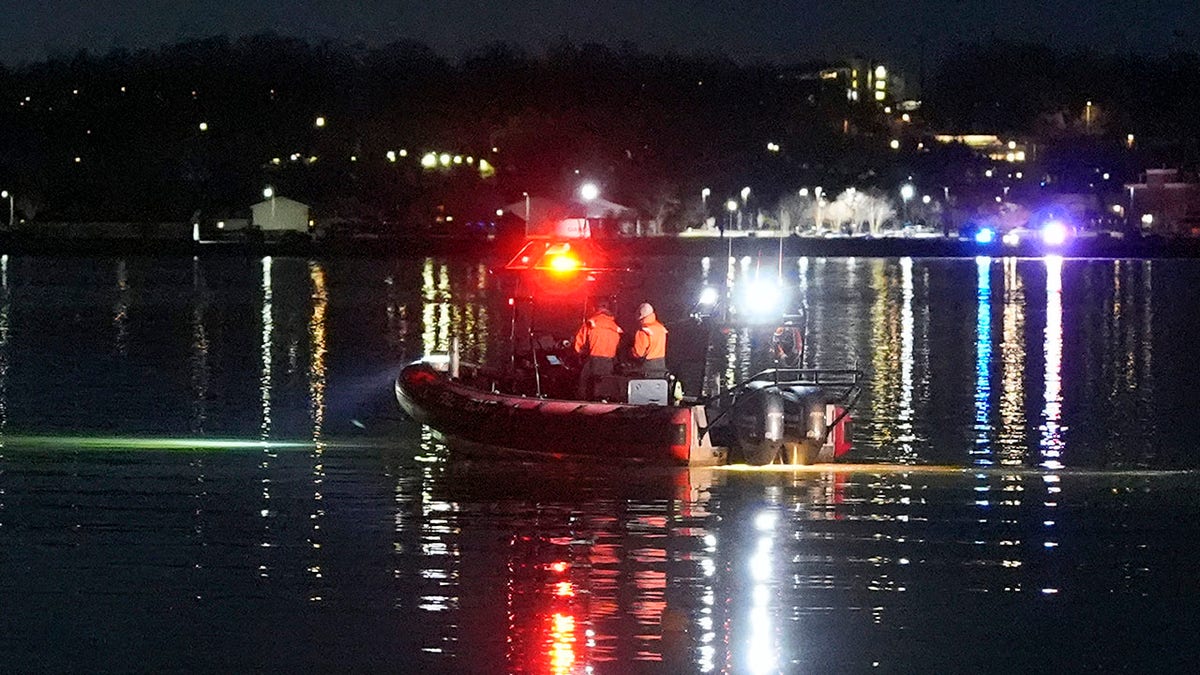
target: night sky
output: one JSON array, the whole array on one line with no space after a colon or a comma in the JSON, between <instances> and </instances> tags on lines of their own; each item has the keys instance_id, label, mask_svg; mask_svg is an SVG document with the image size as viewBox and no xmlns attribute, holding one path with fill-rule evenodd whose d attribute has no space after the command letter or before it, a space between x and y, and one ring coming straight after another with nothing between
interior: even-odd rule
<instances>
[{"instance_id":1,"label":"night sky","mask_svg":"<svg viewBox=\"0 0 1200 675\"><path fill-rule=\"evenodd\" d=\"M484 44L504 39L538 54L549 41L564 36L577 43L632 41L648 52L711 53L718 50L740 61L794 61L812 57L864 56L889 60L913 70L919 65L920 35L927 37L927 63L932 67L955 43L985 41L992 37L1022 39L1065 47L1093 46L1104 52L1160 54L1174 47L1200 52L1200 1L1191 0L796 0L789 2L718 0L626 0L555 2L522 0L202 0L7 0L0 12L0 59L9 66L71 54L82 47L103 54L115 47L137 49L225 33L234 37L268 31L310 39L327 37L375 46L399 39L419 40L451 58Z\"/></svg>"}]
</instances>

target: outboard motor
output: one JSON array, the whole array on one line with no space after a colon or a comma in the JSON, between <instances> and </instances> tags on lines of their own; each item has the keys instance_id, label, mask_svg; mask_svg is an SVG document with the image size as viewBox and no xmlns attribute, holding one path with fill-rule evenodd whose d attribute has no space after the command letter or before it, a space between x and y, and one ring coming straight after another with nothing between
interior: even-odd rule
<instances>
[{"instance_id":1,"label":"outboard motor","mask_svg":"<svg viewBox=\"0 0 1200 675\"><path fill-rule=\"evenodd\" d=\"M786 405L782 392L776 387L754 385L765 385L765 383L752 383L752 388L734 403L733 416L737 444L746 462L753 465L765 465L775 460L784 448L786 420Z\"/></svg>"},{"instance_id":2,"label":"outboard motor","mask_svg":"<svg viewBox=\"0 0 1200 675\"><path fill-rule=\"evenodd\" d=\"M833 459L820 456L828 435L827 402L822 391L817 387L775 385L769 382L751 382L745 393L736 401L732 412L737 444L745 462L754 465L768 465L780 457L785 463L805 465Z\"/></svg>"}]
</instances>

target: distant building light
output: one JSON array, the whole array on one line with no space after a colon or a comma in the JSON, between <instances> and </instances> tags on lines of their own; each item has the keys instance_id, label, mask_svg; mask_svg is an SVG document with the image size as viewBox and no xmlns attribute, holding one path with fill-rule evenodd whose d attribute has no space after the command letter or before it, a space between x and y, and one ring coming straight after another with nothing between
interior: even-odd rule
<instances>
[{"instance_id":1,"label":"distant building light","mask_svg":"<svg viewBox=\"0 0 1200 675\"><path fill-rule=\"evenodd\" d=\"M901 145L899 139L892 139L889 144L892 150L899 150Z\"/></svg>"},{"instance_id":2,"label":"distant building light","mask_svg":"<svg viewBox=\"0 0 1200 675\"><path fill-rule=\"evenodd\" d=\"M317 128L323 128L326 124L326 119L322 116L317 116L314 123Z\"/></svg>"},{"instance_id":3,"label":"distant building light","mask_svg":"<svg viewBox=\"0 0 1200 675\"><path fill-rule=\"evenodd\" d=\"M1135 139L1134 134L1128 134L1126 138L1126 146L1131 149L1134 147Z\"/></svg>"},{"instance_id":4,"label":"distant building light","mask_svg":"<svg viewBox=\"0 0 1200 675\"><path fill-rule=\"evenodd\" d=\"M1110 179L1110 173L1107 172L1102 175L1103 180L1107 180L1106 181Z\"/></svg>"},{"instance_id":5,"label":"distant building light","mask_svg":"<svg viewBox=\"0 0 1200 675\"><path fill-rule=\"evenodd\" d=\"M289 156L290 160L294 162L295 161L299 161L300 157L301 157L299 153L294 153Z\"/></svg>"},{"instance_id":6,"label":"distant building light","mask_svg":"<svg viewBox=\"0 0 1200 675\"><path fill-rule=\"evenodd\" d=\"M481 158L478 163L478 168L482 177L488 177L494 174L494 169L490 163L486 160Z\"/></svg>"},{"instance_id":7,"label":"distant building light","mask_svg":"<svg viewBox=\"0 0 1200 675\"><path fill-rule=\"evenodd\" d=\"M466 159L466 163L470 165L470 164L474 164L474 157L472 156L467 156Z\"/></svg>"},{"instance_id":8,"label":"distant building light","mask_svg":"<svg viewBox=\"0 0 1200 675\"><path fill-rule=\"evenodd\" d=\"M75 156L74 158L74 162L77 163L81 163L82 159L80 156Z\"/></svg>"},{"instance_id":9,"label":"distant building light","mask_svg":"<svg viewBox=\"0 0 1200 675\"><path fill-rule=\"evenodd\" d=\"M1154 218L1152 214L1145 214L1141 216L1141 223L1144 225L1149 226L1153 224Z\"/></svg>"},{"instance_id":10,"label":"distant building light","mask_svg":"<svg viewBox=\"0 0 1200 675\"><path fill-rule=\"evenodd\" d=\"M282 161L280 157L273 157L271 161L272 164L277 165L281 164L281 160Z\"/></svg>"},{"instance_id":11,"label":"distant building light","mask_svg":"<svg viewBox=\"0 0 1200 675\"><path fill-rule=\"evenodd\" d=\"M990 178L993 176L993 170L989 168L984 173L985 177Z\"/></svg>"},{"instance_id":12,"label":"distant building light","mask_svg":"<svg viewBox=\"0 0 1200 675\"><path fill-rule=\"evenodd\" d=\"M1017 145L1016 141L1009 141L1007 145L1010 150L1015 150L1017 146Z\"/></svg>"},{"instance_id":13,"label":"distant building light","mask_svg":"<svg viewBox=\"0 0 1200 675\"><path fill-rule=\"evenodd\" d=\"M901 120L906 123L911 122L911 117L909 113L903 113L901 116Z\"/></svg>"},{"instance_id":14,"label":"distant building light","mask_svg":"<svg viewBox=\"0 0 1200 675\"><path fill-rule=\"evenodd\" d=\"M1018 162L1024 162L1026 159L1026 151L1020 150L1015 153L1015 160Z\"/></svg>"},{"instance_id":15,"label":"distant building light","mask_svg":"<svg viewBox=\"0 0 1200 675\"><path fill-rule=\"evenodd\" d=\"M491 150L493 153L497 153L499 152L498 147L492 147Z\"/></svg>"},{"instance_id":16,"label":"distant building light","mask_svg":"<svg viewBox=\"0 0 1200 675\"><path fill-rule=\"evenodd\" d=\"M1022 179L1023 177L1023 172L1019 171L1015 173L1015 178L1018 179Z\"/></svg>"},{"instance_id":17,"label":"distant building light","mask_svg":"<svg viewBox=\"0 0 1200 675\"><path fill-rule=\"evenodd\" d=\"M422 167L427 168L432 168L436 166L437 162L437 158L435 154L431 152L429 152L422 157L421 162Z\"/></svg>"},{"instance_id":18,"label":"distant building light","mask_svg":"<svg viewBox=\"0 0 1200 675\"><path fill-rule=\"evenodd\" d=\"M72 92L73 95L78 95L79 91L78 89L73 89Z\"/></svg>"},{"instance_id":19,"label":"distant building light","mask_svg":"<svg viewBox=\"0 0 1200 675\"><path fill-rule=\"evenodd\" d=\"M408 150L403 148L399 150L399 156L403 158L408 156Z\"/></svg>"},{"instance_id":20,"label":"distant building light","mask_svg":"<svg viewBox=\"0 0 1200 675\"><path fill-rule=\"evenodd\" d=\"M463 157L460 155L455 155L453 158L453 163L457 165L458 164L462 164L463 162Z\"/></svg>"},{"instance_id":21,"label":"distant building light","mask_svg":"<svg viewBox=\"0 0 1200 675\"><path fill-rule=\"evenodd\" d=\"M498 217L503 217L504 213L503 209L497 209L494 214Z\"/></svg>"},{"instance_id":22,"label":"distant building light","mask_svg":"<svg viewBox=\"0 0 1200 675\"><path fill-rule=\"evenodd\" d=\"M207 122L200 122L198 126L199 130L203 132L203 131L207 131L209 127L208 126Z\"/></svg>"},{"instance_id":23,"label":"distant building light","mask_svg":"<svg viewBox=\"0 0 1200 675\"><path fill-rule=\"evenodd\" d=\"M451 162L451 156L447 153L443 153L438 157L439 163L443 166L449 166Z\"/></svg>"},{"instance_id":24,"label":"distant building light","mask_svg":"<svg viewBox=\"0 0 1200 675\"><path fill-rule=\"evenodd\" d=\"M226 225L225 221L218 221L217 224L217 228L220 229L224 229Z\"/></svg>"},{"instance_id":25,"label":"distant building light","mask_svg":"<svg viewBox=\"0 0 1200 675\"><path fill-rule=\"evenodd\" d=\"M886 97L885 91L875 91L875 97L876 101L882 102Z\"/></svg>"},{"instance_id":26,"label":"distant building light","mask_svg":"<svg viewBox=\"0 0 1200 675\"><path fill-rule=\"evenodd\" d=\"M356 162L357 160L357 156L355 155L351 155L350 157L350 161L352 162Z\"/></svg>"},{"instance_id":27,"label":"distant building light","mask_svg":"<svg viewBox=\"0 0 1200 675\"><path fill-rule=\"evenodd\" d=\"M1011 152L1005 154L1005 160L1008 162L1014 162L1016 161L1016 157L1015 153Z\"/></svg>"},{"instance_id":28,"label":"distant building light","mask_svg":"<svg viewBox=\"0 0 1200 675\"><path fill-rule=\"evenodd\" d=\"M386 152L386 157L388 161L393 163L397 161L397 154L394 150L390 150Z\"/></svg>"},{"instance_id":29,"label":"distant building light","mask_svg":"<svg viewBox=\"0 0 1200 675\"><path fill-rule=\"evenodd\" d=\"M927 205L931 203L932 199L930 195L924 195L922 198L922 203Z\"/></svg>"},{"instance_id":30,"label":"distant building light","mask_svg":"<svg viewBox=\"0 0 1200 675\"><path fill-rule=\"evenodd\" d=\"M1121 214L1124 210L1122 205L1118 204L1114 204L1111 208L1114 214Z\"/></svg>"},{"instance_id":31,"label":"distant building light","mask_svg":"<svg viewBox=\"0 0 1200 675\"><path fill-rule=\"evenodd\" d=\"M1000 196L996 196L995 199L996 203L1002 203L1002 197Z\"/></svg>"},{"instance_id":32,"label":"distant building light","mask_svg":"<svg viewBox=\"0 0 1200 675\"><path fill-rule=\"evenodd\" d=\"M882 65L880 65L875 68L875 79L882 79L887 77L887 69Z\"/></svg>"}]
</instances>

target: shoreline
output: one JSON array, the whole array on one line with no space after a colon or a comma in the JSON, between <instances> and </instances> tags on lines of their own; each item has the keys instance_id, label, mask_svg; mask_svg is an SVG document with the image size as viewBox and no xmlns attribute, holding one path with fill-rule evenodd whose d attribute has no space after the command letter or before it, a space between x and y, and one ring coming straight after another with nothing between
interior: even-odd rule
<instances>
[{"instance_id":1,"label":"shoreline","mask_svg":"<svg viewBox=\"0 0 1200 675\"><path fill-rule=\"evenodd\" d=\"M1200 238L1124 238L1101 237L1079 238L1061 246L1049 246L1035 241L1012 246L995 243L983 245L967 240L935 238L821 238L793 236L781 238L772 236L710 237L651 237L602 239L600 244L615 255L664 256L778 255L781 245L785 257L915 257L919 258L1036 257L1055 255L1070 258L1140 259L1167 258L1200 258ZM251 257L273 256L395 258L434 256L506 256L516 252L522 242L512 239L455 238L427 236L395 239L265 242L194 242L190 240L132 239L56 239L7 237L0 239L0 254L42 256L85 257L101 255L164 256L228 256Z\"/></svg>"}]
</instances>

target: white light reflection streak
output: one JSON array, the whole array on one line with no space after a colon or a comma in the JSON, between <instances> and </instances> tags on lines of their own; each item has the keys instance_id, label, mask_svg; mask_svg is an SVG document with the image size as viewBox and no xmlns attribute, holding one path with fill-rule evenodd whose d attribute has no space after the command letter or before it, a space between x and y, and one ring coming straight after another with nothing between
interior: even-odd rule
<instances>
[{"instance_id":1,"label":"white light reflection streak","mask_svg":"<svg viewBox=\"0 0 1200 675\"><path fill-rule=\"evenodd\" d=\"M271 427L271 384L272 362L273 315L272 298L272 280L271 276L272 259L269 255L262 259L262 271L261 290L262 294L260 354L261 358L260 389L260 398L262 413L260 429L260 436L263 441L268 440Z\"/></svg>"},{"instance_id":2,"label":"white light reflection streak","mask_svg":"<svg viewBox=\"0 0 1200 675\"><path fill-rule=\"evenodd\" d=\"M208 359L210 346L205 321L206 301L206 290L198 259L193 256L193 285L194 303L191 321L192 335L192 352L191 356L193 397L191 430L193 434L203 435L207 413L206 409L209 392L210 370Z\"/></svg>"},{"instance_id":3,"label":"white light reflection streak","mask_svg":"<svg viewBox=\"0 0 1200 675\"><path fill-rule=\"evenodd\" d=\"M715 666L714 660L716 649L714 642L716 637L713 614L715 602L715 595L713 581L716 570L716 566L714 561L717 545L717 540L715 534L709 533L704 536L704 553L699 562L705 579L703 589L702 601L703 605L700 611L699 626L701 633L698 664L700 672L706 673L714 671Z\"/></svg>"},{"instance_id":4,"label":"white light reflection streak","mask_svg":"<svg viewBox=\"0 0 1200 675\"><path fill-rule=\"evenodd\" d=\"M754 553L748 562L752 582L748 648L746 661L749 673L779 672L779 649L773 637L774 630L770 614L770 601L773 594L772 590L774 533L778 520L778 516L774 511L764 510L755 517L755 528L759 534Z\"/></svg>"},{"instance_id":5,"label":"white light reflection streak","mask_svg":"<svg viewBox=\"0 0 1200 675\"><path fill-rule=\"evenodd\" d=\"M8 285L8 265L9 257L6 253L0 256L0 460L4 460L5 435L7 420L7 377L9 366L9 353L11 300ZM6 490L0 485L0 513L3 513L3 498ZM3 469L0 469L0 475L4 475Z\"/></svg>"},{"instance_id":6,"label":"white light reflection streak","mask_svg":"<svg viewBox=\"0 0 1200 675\"><path fill-rule=\"evenodd\" d=\"M915 460L914 441L913 377L914 363L913 262L912 257L905 257L900 259L901 271L902 299L901 313L900 394L897 429L899 448L898 463L910 463Z\"/></svg>"},{"instance_id":7,"label":"white light reflection streak","mask_svg":"<svg viewBox=\"0 0 1200 675\"><path fill-rule=\"evenodd\" d=\"M975 416L975 439L974 446L970 452L974 465L993 465L990 443L990 398L991 394L990 373L992 350L991 321L991 290L990 277L991 257L977 257L977 312L976 335L976 383L974 396Z\"/></svg>"},{"instance_id":8,"label":"white light reflection streak","mask_svg":"<svg viewBox=\"0 0 1200 675\"><path fill-rule=\"evenodd\" d=\"M1045 262L1047 271L1046 292L1046 326L1044 334L1045 382L1042 434L1041 438L1042 466L1052 470L1064 468L1061 460L1064 444L1061 425L1062 407L1062 385L1061 376L1063 352L1062 258L1058 256L1047 256Z\"/></svg>"},{"instance_id":9,"label":"white light reflection streak","mask_svg":"<svg viewBox=\"0 0 1200 675\"><path fill-rule=\"evenodd\" d=\"M271 480L269 474L271 460L276 456L267 442L271 432L271 398L273 326L272 279L271 275L272 259L269 255L262 259L262 270L261 289L262 293L260 353L261 357L260 396L262 415L260 429L260 436L263 448L263 458L260 464L263 503L259 513L263 521L263 540L260 545L264 550L274 545L269 539L270 530L269 519L271 515L270 502L271 495L270 486ZM260 577L269 577L269 568L265 561L259 567Z\"/></svg>"},{"instance_id":10,"label":"white light reflection streak","mask_svg":"<svg viewBox=\"0 0 1200 675\"><path fill-rule=\"evenodd\" d=\"M115 339L115 345L116 353L121 356L127 355L128 341L128 316L130 295L128 279L127 264L125 259L120 259L117 264L117 284L118 296L114 311L113 324L116 332Z\"/></svg>"}]
</instances>

